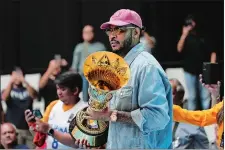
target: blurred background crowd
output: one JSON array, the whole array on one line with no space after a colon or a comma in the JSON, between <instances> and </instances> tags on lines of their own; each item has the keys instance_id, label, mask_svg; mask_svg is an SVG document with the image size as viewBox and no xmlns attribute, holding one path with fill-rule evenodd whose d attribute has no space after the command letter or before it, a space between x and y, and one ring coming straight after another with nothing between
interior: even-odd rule
<instances>
[{"instance_id":1,"label":"blurred background crowd","mask_svg":"<svg viewBox=\"0 0 225 150\"><path fill-rule=\"evenodd\" d=\"M2 106L1 121L10 122L13 130L17 132L17 138L13 138L9 143L18 138L18 144L26 144L29 148L33 148L33 137L25 120L24 113L25 109L39 109L43 113L46 107L54 100L58 99L54 82L55 78L61 73L69 70L73 70L80 73L83 78L83 88L80 97L83 101L88 102L88 83L85 79L82 73L82 68L85 58L90 54L97 51L111 51L107 36L101 31L99 27L101 23L107 21L110 16L117 10L123 8L132 9L139 13L143 20L143 24L146 28L140 41L145 44L147 52L155 56L165 70L171 82L176 98L174 102L184 108L191 110L203 110L208 109L215 105L218 101L218 97L223 98L223 73L224 51L223 42L224 30L223 17L224 5L222 0L206 1L178 1L116 0L104 1L106 0L71 0L59 1L47 0L43 1L23 0L2 0L0 3L1 22L0 27L1 32L0 39L1 102L2 100ZM212 125L207 127L202 127L181 123L174 123L174 148L199 149L216 148L215 144L216 138L216 125ZM207 88L203 87L199 81L199 76L202 72L203 62L220 63L220 75L214 74L220 80L221 84L217 93L212 94ZM4 135L1 130L1 144L5 145Z\"/></svg>"}]
</instances>

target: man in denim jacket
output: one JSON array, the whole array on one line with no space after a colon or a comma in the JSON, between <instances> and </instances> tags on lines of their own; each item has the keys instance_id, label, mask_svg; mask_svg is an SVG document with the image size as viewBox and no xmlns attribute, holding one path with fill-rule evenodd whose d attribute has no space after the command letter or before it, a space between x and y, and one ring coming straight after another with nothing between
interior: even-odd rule
<instances>
[{"instance_id":1,"label":"man in denim jacket","mask_svg":"<svg viewBox=\"0 0 225 150\"><path fill-rule=\"evenodd\" d=\"M141 18L136 12L126 9L120 9L110 19L110 21L101 25L101 29L105 30L110 42L113 52L123 57L128 64L131 70L131 77L127 85L116 92L110 102L110 107L108 111L100 112L90 111L86 117L86 119L94 119L98 120L100 119L110 121L107 146L108 149L120 149L140 148L163 149L171 148L172 140L172 89L169 81L163 69L154 57L144 50L144 45L140 43L140 38L143 27Z\"/></svg>"}]
</instances>

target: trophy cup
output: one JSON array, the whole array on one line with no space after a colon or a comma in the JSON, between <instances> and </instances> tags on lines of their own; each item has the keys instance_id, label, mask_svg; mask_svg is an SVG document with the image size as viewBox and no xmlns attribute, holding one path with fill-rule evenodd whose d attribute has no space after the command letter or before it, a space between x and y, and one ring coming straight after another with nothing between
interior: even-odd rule
<instances>
[{"instance_id":1,"label":"trophy cup","mask_svg":"<svg viewBox=\"0 0 225 150\"><path fill-rule=\"evenodd\" d=\"M83 69L84 75L90 84L88 91L90 97L89 102L89 107L85 108L77 113L75 118L71 122L69 128L70 133L73 138L77 140L80 139L80 141L84 139L90 144L90 147L99 147L103 145L107 142L108 130L108 122L100 120L92 120L84 119L86 112L90 109L96 111L104 111L107 107L109 102L112 97L113 93L127 84L130 76L130 70L128 65L123 58L113 53L104 51L99 51L101 52L96 52L92 54L87 57L84 63Z\"/></svg>"}]
</instances>

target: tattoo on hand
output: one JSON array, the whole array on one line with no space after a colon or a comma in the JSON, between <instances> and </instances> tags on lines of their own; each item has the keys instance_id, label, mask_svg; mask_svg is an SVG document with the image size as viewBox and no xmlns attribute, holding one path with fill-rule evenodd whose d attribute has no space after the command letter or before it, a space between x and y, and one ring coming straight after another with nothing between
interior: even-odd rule
<instances>
[{"instance_id":1,"label":"tattoo on hand","mask_svg":"<svg viewBox=\"0 0 225 150\"><path fill-rule=\"evenodd\" d=\"M122 122L135 124L135 123L132 118L131 115L131 113L129 112L118 111L117 114L117 121Z\"/></svg>"}]
</instances>

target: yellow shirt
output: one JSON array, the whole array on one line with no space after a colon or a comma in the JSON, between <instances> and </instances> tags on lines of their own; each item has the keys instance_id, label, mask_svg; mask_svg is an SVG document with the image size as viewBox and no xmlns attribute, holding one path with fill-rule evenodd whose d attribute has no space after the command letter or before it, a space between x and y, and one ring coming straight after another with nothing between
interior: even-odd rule
<instances>
[{"instance_id":1,"label":"yellow shirt","mask_svg":"<svg viewBox=\"0 0 225 150\"><path fill-rule=\"evenodd\" d=\"M212 124L216 124L217 122L217 117L216 119L217 114L219 111L223 106L223 101L217 104L213 107L211 109L199 111L192 111L184 109L177 105L173 105L173 118L175 122L182 122L191 124L203 127L203 126L207 126ZM221 147L220 147L222 136L222 135L224 131L224 122L223 122L219 125L217 132L217 144L218 148L223 148Z\"/></svg>"}]
</instances>

